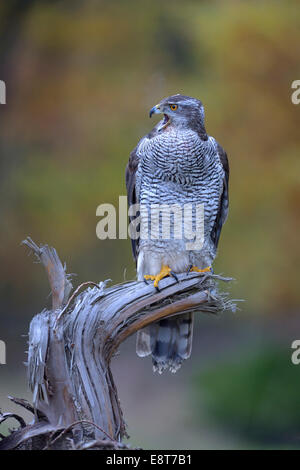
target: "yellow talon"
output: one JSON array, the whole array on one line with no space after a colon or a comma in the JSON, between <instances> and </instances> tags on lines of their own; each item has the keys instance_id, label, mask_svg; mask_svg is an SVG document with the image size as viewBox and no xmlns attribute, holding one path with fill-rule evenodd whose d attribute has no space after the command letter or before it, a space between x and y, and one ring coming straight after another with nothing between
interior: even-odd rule
<instances>
[{"instance_id":1,"label":"yellow talon","mask_svg":"<svg viewBox=\"0 0 300 470\"><path fill-rule=\"evenodd\" d=\"M158 287L158 285L159 281L163 279L165 277L170 276L171 270L171 268L170 267L166 265L162 265L161 270L156 276L154 275L144 275L144 279L147 280L153 280L154 282L154 287Z\"/></svg>"},{"instance_id":2,"label":"yellow talon","mask_svg":"<svg viewBox=\"0 0 300 470\"><path fill-rule=\"evenodd\" d=\"M211 267L209 266L203 269L201 269L195 266L192 266L192 269L191 267L190 272L207 272L211 271Z\"/></svg>"}]
</instances>

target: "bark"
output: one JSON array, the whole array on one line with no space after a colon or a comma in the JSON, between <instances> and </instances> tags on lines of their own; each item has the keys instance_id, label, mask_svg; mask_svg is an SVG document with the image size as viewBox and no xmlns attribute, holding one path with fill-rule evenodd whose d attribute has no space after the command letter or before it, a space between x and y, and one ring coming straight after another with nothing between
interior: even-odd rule
<instances>
[{"instance_id":1,"label":"bark","mask_svg":"<svg viewBox=\"0 0 300 470\"><path fill-rule=\"evenodd\" d=\"M23 400L11 398L15 402L34 413L34 422L29 424L19 421L21 427L0 441L0 449L50 449L123 448L122 439L126 434L126 428L117 392L110 368L110 362L122 342L128 337L149 324L163 318L188 312L198 312L215 314L235 307L225 294L218 291L217 280L227 281L231 279L207 273L186 273L178 275L179 283L173 278L167 278L161 281L159 292L150 284L134 281L108 287L106 282L99 283L87 282L78 287L69 298L72 287L70 279L54 248L37 245L28 237L23 243L29 247L46 269L52 292L52 310L44 310L32 318L29 331L28 372L28 381L33 394L33 406ZM7 415L0 415L0 422L12 417Z\"/></svg>"}]
</instances>

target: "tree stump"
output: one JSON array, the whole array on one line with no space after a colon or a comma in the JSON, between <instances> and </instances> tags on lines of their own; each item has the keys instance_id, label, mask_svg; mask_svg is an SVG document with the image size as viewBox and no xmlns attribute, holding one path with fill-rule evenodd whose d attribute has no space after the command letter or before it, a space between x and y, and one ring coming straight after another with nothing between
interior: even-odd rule
<instances>
[{"instance_id":1,"label":"tree stump","mask_svg":"<svg viewBox=\"0 0 300 470\"><path fill-rule=\"evenodd\" d=\"M7 437L1 436L0 449L120 449L127 447L121 442L126 433L126 428L117 392L110 368L110 361L121 343L128 337L149 324L169 316L190 312L202 312L212 314L235 309L235 304L223 293L218 290L217 281L230 281L231 279L208 273L185 273L178 275L179 282L170 277L160 281L159 292L154 288L152 283L148 285L142 282L132 281L108 287L106 282L87 282L81 285L70 295L72 288L71 280L54 249L46 245L38 247L29 237L22 243L30 248L46 269L52 293L52 309L43 311L32 318L29 331L28 372L28 381L33 394L33 406L24 400L10 397L13 401L31 411L34 417L33 422L27 425L22 418L10 413L0 414L0 423L9 418L16 418L21 426Z\"/></svg>"}]
</instances>

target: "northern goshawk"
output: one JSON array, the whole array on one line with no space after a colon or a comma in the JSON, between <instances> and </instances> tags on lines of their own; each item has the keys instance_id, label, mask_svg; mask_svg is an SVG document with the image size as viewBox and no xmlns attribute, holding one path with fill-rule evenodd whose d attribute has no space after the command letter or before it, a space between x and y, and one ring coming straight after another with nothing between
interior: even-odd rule
<instances>
[{"instance_id":1,"label":"northern goshawk","mask_svg":"<svg viewBox=\"0 0 300 470\"><path fill-rule=\"evenodd\" d=\"M126 183L129 206L140 204L140 234L144 233L148 235L132 240L133 255L136 262L138 280L153 280L155 287L159 288L159 281L166 276L189 271L209 271L216 255L221 230L228 213L228 189L229 167L226 153L214 138L207 135L204 122L204 108L200 100L191 97L177 94L164 99L150 110L150 117L155 113L163 113L163 118L138 144L131 154L126 170ZM189 313L162 320L149 326L138 332L137 341L137 355L142 356L152 354L153 367L160 372L168 368L174 372L179 368L183 360L190 357L192 342L193 314ZM191 249L185 236L184 229L182 238L175 236L184 228L176 226L174 219L168 238L162 237L161 226L164 208L158 217L149 218L151 207L175 208L194 207L189 216L183 217L184 223L190 224L190 229L197 227L195 207L202 207L203 228L202 233L202 244Z\"/></svg>"}]
</instances>

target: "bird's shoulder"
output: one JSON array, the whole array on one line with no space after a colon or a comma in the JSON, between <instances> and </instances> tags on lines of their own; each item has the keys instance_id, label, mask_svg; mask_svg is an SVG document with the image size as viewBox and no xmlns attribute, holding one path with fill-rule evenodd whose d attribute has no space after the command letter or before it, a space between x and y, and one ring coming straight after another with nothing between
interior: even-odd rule
<instances>
[{"instance_id":1,"label":"bird's shoulder","mask_svg":"<svg viewBox=\"0 0 300 470\"><path fill-rule=\"evenodd\" d=\"M209 135L208 140L213 146L215 150L215 152L223 168L223 170L226 176L227 181L228 180L229 172L229 163L227 154L225 150L224 149L214 137L210 136Z\"/></svg>"}]
</instances>

